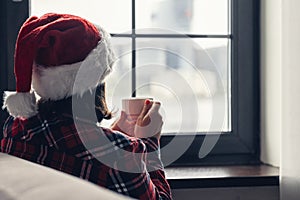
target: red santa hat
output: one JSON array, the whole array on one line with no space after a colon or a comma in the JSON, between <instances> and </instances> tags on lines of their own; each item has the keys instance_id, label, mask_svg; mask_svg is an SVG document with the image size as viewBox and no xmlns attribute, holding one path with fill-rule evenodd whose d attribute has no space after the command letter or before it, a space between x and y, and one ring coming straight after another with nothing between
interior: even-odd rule
<instances>
[{"instance_id":1,"label":"red santa hat","mask_svg":"<svg viewBox=\"0 0 300 200\"><path fill-rule=\"evenodd\" d=\"M34 16L29 18L22 26L19 33L16 44L14 69L16 81L16 92L5 92L3 108L7 108L8 111L12 116L29 118L37 113L37 107L34 91L42 98L49 100L59 100L77 94L82 94L90 89L95 88L98 83L103 81L106 76L111 70L115 58L110 46L109 40L109 34L99 27L84 19L73 15L48 13L39 18Z\"/></svg>"}]
</instances>

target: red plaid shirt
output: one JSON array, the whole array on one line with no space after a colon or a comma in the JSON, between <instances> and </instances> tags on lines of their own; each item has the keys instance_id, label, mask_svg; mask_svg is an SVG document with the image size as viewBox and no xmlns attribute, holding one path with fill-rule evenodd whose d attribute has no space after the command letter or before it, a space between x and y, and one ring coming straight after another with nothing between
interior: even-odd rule
<instances>
[{"instance_id":1,"label":"red plaid shirt","mask_svg":"<svg viewBox=\"0 0 300 200\"><path fill-rule=\"evenodd\" d=\"M80 119L75 121L71 115L62 113L51 112L46 114L39 114L28 119L24 119L9 117L4 126L4 137L1 141L1 152L7 153L78 177L123 194L132 197L140 199L171 199L170 187L165 177L159 154L159 143L155 138L141 139L126 136L122 133L99 127L94 123ZM145 156L147 152L157 152L149 157ZM113 167L105 162L101 161L112 161ZM103 141L108 139L111 143L109 145ZM120 154L120 149L124 150ZM136 169L138 173L133 173Z\"/></svg>"}]
</instances>

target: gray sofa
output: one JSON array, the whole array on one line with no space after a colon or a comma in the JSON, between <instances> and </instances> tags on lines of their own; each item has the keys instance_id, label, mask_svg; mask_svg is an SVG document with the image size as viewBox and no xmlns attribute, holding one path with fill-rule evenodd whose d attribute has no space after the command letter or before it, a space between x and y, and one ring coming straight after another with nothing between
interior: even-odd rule
<instances>
[{"instance_id":1,"label":"gray sofa","mask_svg":"<svg viewBox=\"0 0 300 200\"><path fill-rule=\"evenodd\" d=\"M100 187L78 178L49 168L32 163L22 159L5 154L0 153L0 200L70 200L68 199L77 200L99 200L103 199L108 200L118 200L129 199L116 193Z\"/></svg>"}]
</instances>

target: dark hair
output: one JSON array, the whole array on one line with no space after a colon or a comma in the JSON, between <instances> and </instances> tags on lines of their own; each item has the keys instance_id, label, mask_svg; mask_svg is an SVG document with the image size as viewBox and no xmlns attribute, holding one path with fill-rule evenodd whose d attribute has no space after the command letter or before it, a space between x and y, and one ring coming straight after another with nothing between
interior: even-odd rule
<instances>
[{"instance_id":1,"label":"dark hair","mask_svg":"<svg viewBox=\"0 0 300 200\"><path fill-rule=\"evenodd\" d=\"M108 120L112 118L112 113L113 112L109 111L106 100L105 91L105 83L102 83L98 85L96 89L95 100L95 109L98 122L100 122L104 119Z\"/></svg>"},{"instance_id":2,"label":"dark hair","mask_svg":"<svg viewBox=\"0 0 300 200\"><path fill-rule=\"evenodd\" d=\"M50 114L54 112L59 113L66 113L73 114L74 117L78 117L84 119L100 122L104 119L112 119L112 112L108 108L106 101L105 92L105 83L100 83L102 84L98 84L96 88L87 91L81 95L76 95L60 100L55 101L49 100L45 100L41 99L38 104L39 106L39 111L45 115ZM94 113L96 113L96 120ZM74 107L75 109L75 114L74 111Z\"/></svg>"}]
</instances>

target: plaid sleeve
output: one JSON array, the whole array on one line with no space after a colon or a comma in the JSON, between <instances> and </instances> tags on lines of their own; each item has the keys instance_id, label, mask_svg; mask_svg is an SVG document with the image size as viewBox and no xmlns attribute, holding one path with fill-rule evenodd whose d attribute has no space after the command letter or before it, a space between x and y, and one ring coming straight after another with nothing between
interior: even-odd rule
<instances>
[{"instance_id":1,"label":"plaid sleeve","mask_svg":"<svg viewBox=\"0 0 300 200\"><path fill-rule=\"evenodd\" d=\"M147 152L147 148L144 142L140 139L134 138L130 138L130 145L124 145L123 149L129 153L123 155L122 163L116 162L116 168L126 169L122 170L111 169L110 172L111 182L110 189L115 190L126 195L139 199L171 199L170 188L165 178L163 168L153 172L148 172L147 167L147 161L146 157ZM131 173L136 170L139 173Z\"/></svg>"},{"instance_id":2,"label":"plaid sleeve","mask_svg":"<svg viewBox=\"0 0 300 200\"><path fill-rule=\"evenodd\" d=\"M147 152L148 152L146 160L147 169L150 175L152 181L158 189L161 195L165 197L165 199L171 199L171 190L169 185L166 179L163 164L161 161L160 150L159 140L154 137L150 137L152 138L144 138L142 139L144 143L146 146Z\"/></svg>"}]
</instances>

